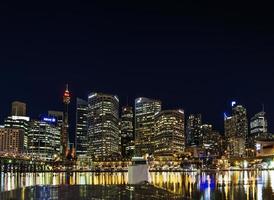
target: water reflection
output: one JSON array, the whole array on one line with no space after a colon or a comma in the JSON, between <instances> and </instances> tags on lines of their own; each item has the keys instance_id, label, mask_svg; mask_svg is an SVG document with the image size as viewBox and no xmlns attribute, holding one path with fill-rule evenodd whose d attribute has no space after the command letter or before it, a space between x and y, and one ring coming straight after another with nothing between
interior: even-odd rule
<instances>
[{"instance_id":1,"label":"water reflection","mask_svg":"<svg viewBox=\"0 0 274 200\"><path fill-rule=\"evenodd\" d=\"M197 173L193 172L189 173L171 172L151 172L152 184L157 187L162 188L172 193L191 199L243 199L274 199L274 171L245 171L241 172L237 171L227 171L229 172L207 173ZM93 173L88 173L27 173L23 174L15 173L1 173L0 180L0 192L13 190L19 188L24 188L21 190L22 200L24 195L25 187L37 185L107 185L127 185L127 173ZM86 190L82 188L79 189L80 196L85 197Z\"/></svg>"},{"instance_id":2,"label":"water reflection","mask_svg":"<svg viewBox=\"0 0 274 200\"><path fill-rule=\"evenodd\" d=\"M205 173L156 173L152 174L152 183L157 186L164 188L171 192L182 195L183 197L187 197L191 199L248 199L246 200L253 199L274 199L274 171L245 171L243 172L235 171L233 172Z\"/></svg>"}]
</instances>

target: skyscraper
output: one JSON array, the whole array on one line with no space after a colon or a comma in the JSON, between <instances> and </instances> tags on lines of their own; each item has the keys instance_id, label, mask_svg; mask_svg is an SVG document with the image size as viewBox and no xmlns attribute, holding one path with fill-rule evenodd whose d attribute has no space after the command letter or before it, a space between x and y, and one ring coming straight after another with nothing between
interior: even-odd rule
<instances>
[{"instance_id":1,"label":"skyscraper","mask_svg":"<svg viewBox=\"0 0 274 200\"><path fill-rule=\"evenodd\" d=\"M236 119L236 126L237 136L241 137L246 139L246 138L248 134L248 125L247 112L245 108L241 105L235 105L237 106L233 106L232 110L232 114Z\"/></svg>"},{"instance_id":2,"label":"skyscraper","mask_svg":"<svg viewBox=\"0 0 274 200\"><path fill-rule=\"evenodd\" d=\"M121 141L120 135L119 124L119 100L117 96L113 95L106 94L100 93L91 93L88 97L88 112L87 117L88 127L89 147L88 152L90 156L94 159L99 160L107 159L108 158L112 159L121 155L119 149Z\"/></svg>"},{"instance_id":3,"label":"skyscraper","mask_svg":"<svg viewBox=\"0 0 274 200\"><path fill-rule=\"evenodd\" d=\"M200 128L202 124L202 118L201 114L191 114L188 118L187 122L186 133L186 142L187 146L198 146L200 144L200 140L202 139Z\"/></svg>"},{"instance_id":4,"label":"skyscraper","mask_svg":"<svg viewBox=\"0 0 274 200\"><path fill-rule=\"evenodd\" d=\"M258 139L267 139L271 137L271 136L268 132L267 126L268 127L266 116L266 113L262 111L256 114L251 118L250 123L250 133L248 137L248 146L251 148L255 149L255 140Z\"/></svg>"},{"instance_id":5,"label":"skyscraper","mask_svg":"<svg viewBox=\"0 0 274 200\"><path fill-rule=\"evenodd\" d=\"M29 143L28 145L29 149L29 153L31 156L46 160L52 160L54 156L59 154L58 150L58 146L60 146L60 140L56 140L56 138L60 137L60 133L58 128L57 119L53 117L46 116L42 116L40 120L33 120L30 122L29 139Z\"/></svg>"},{"instance_id":6,"label":"skyscraper","mask_svg":"<svg viewBox=\"0 0 274 200\"><path fill-rule=\"evenodd\" d=\"M13 102L12 103L11 116L26 116L26 104L22 102L18 101L15 101Z\"/></svg>"},{"instance_id":7,"label":"skyscraper","mask_svg":"<svg viewBox=\"0 0 274 200\"><path fill-rule=\"evenodd\" d=\"M23 131L23 138L19 138L24 140L22 142L24 146L23 150L26 154L28 151L28 140L29 124L30 118L25 116L9 116L5 119L4 123L4 127L7 128L15 129L19 129Z\"/></svg>"},{"instance_id":8,"label":"skyscraper","mask_svg":"<svg viewBox=\"0 0 274 200\"><path fill-rule=\"evenodd\" d=\"M155 156L166 157L175 157L183 154L185 145L185 141L184 112L183 110L166 110L159 112L155 117L155 132L154 141L155 147L154 154Z\"/></svg>"},{"instance_id":9,"label":"skyscraper","mask_svg":"<svg viewBox=\"0 0 274 200\"><path fill-rule=\"evenodd\" d=\"M154 127L154 123L155 115L159 112L161 111L161 103L160 101L142 97L135 99L135 142L136 154L141 155L150 154L154 152L154 138L155 134Z\"/></svg>"},{"instance_id":10,"label":"skyscraper","mask_svg":"<svg viewBox=\"0 0 274 200\"><path fill-rule=\"evenodd\" d=\"M200 132L201 137L200 146L203 150L204 154L204 156L209 157L218 156L222 153L221 142L222 139L220 133L214 130L213 129L211 124L202 124L200 128L201 134Z\"/></svg>"},{"instance_id":11,"label":"skyscraper","mask_svg":"<svg viewBox=\"0 0 274 200\"><path fill-rule=\"evenodd\" d=\"M82 99L78 98L77 97L76 104L76 137L75 142L76 140L76 153L77 157L86 157L87 155L88 144L87 125L87 120L88 106L88 102Z\"/></svg>"},{"instance_id":12,"label":"skyscraper","mask_svg":"<svg viewBox=\"0 0 274 200\"><path fill-rule=\"evenodd\" d=\"M133 156L135 148L134 143L134 138L133 119L133 111L132 107L128 106L126 106L122 108L121 121L121 147L122 156L128 158L132 156Z\"/></svg>"},{"instance_id":13,"label":"skyscraper","mask_svg":"<svg viewBox=\"0 0 274 200\"><path fill-rule=\"evenodd\" d=\"M24 138L24 132L22 129L12 128L0 128L0 151L4 152L13 153L23 153L24 151L24 142L23 144Z\"/></svg>"},{"instance_id":14,"label":"skyscraper","mask_svg":"<svg viewBox=\"0 0 274 200\"><path fill-rule=\"evenodd\" d=\"M237 105L234 101L232 104L232 116L229 116L225 115L224 120L225 134L227 145L227 149L230 156L235 157L241 157L245 156L246 139L248 132L248 125L247 114L246 109L241 105Z\"/></svg>"},{"instance_id":15,"label":"skyscraper","mask_svg":"<svg viewBox=\"0 0 274 200\"><path fill-rule=\"evenodd\" d=\"M49 117L54 117L57 121L56 125L58 130L58 134L55 134L54 137L56 138L54 138L56 146L55 147L55 151L57 151L59 155L61 152L60 153L61 149L61 135L63 123L64 113L60 111L55 111L51 110L47 112Z\"/></svg>"}]
</instances>

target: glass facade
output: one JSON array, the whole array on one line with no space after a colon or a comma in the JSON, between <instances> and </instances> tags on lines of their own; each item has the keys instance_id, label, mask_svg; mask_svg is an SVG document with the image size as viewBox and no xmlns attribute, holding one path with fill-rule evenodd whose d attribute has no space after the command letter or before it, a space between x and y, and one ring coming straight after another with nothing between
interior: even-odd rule
<instances>
[{"instance_id":1,"label":"glass facade","mask_svg":"<svg viewBox=\"0 0 274 200\"><path fill-rule=\"evenodd\" d=\"M56 133L55 137L55 141L60 145L58 145L55 147L57 152L60 153L61 153L61 134L63 122L63 119L64 115L62 111L55 111L51 110L49 111L48 112L48 116L51 117L55 117L57 119L57 123L58 135Z\"/></svg>"},{"instance_id":2,"label":"glass facade","mask_svg":"<svg viewBox=\"0 0 274 200\"><path fill-rule=\"evenodd\" d=\"M201 114L190 114L187 120L186 135L186 142L187 146L196 146L200 145L200 141L202 137L201 135L200 128L202 124L202 118Z\"/></svg>"},{"instance_id":3,"label":"glass facade","mask_svg":"<svg viewBox=\"0 0 274 200\"><path fill-rule=\"evenodd\" d=\"M87 125L87 120L88 106L88 102L82 99L78 98L77 97L76 104L76 146L76 153L77 157L86 157L87 155L88 144Z\"/></svg>"},{"instance_id":4,"label":"glass facade","mask_svg":"<svg viewBox=\"0 0 274 200\"><path fill-rule=\"evenodd\" d=\"M139 155L152 154L154 151L154 137L155 133L154 128L154 123L155 115L161 111L161 103L160 101L142 97L135 99L135 142L136 154Z\"/></svg>"},{"instance_id":5,"label":"glass facade","mask_svg":"<svg viewBox=\"0 0 274 200\"><path fill-rule=\"evenodd\" d=\"M167 156L176 157L183 154L185 145L185 137L184 116L184 112L181 110L164 110L166 111L162 111L155 116L155 131L154 142L155 148L154 155L157 156Z\"/></svg>"},{"instance_id":6,"label":"glass facade","mask_svg":"<svg viewBox=\"0 0 274 200\"><path fill-rule=\"evenodd\" d=\"M134 154L135 147L134 144L134 138L133 119L133 108L128 106L126 106L122 108L121 121L121 152L123 157L125 158L129 158L133 156Z\"/></svg>"},{"instance_id":7,"label":"glass facade","mask_svg":"<svg viewBox=\"0 0 274 200\"><path fill-rule=\"evenodd\" d=\"M259 112L252 117L250 121L250 132L248 138L248 143L249 147L255 149L256 140L259 139L269 139L271 138L271 134L268 133L268 126L265 112Z\"/></svg>"},{"instance_id":8,"label":"glass facade","mask_svg":"<svg viewBox=\"0 0 274 200\"><path fill-rule=\"evenodd\" d=\"M30 123L29 139L28 143L29 147L29 154L34 158L38 158L46 160L51 160L53 159L55 154L58 155L58 150L60 147L60 132L56 123L48 123L44 121L36 120L32 120Z\"/></svg>"},{"instance_id":9,"label":"glass facade","mask_svg":"<svg viewBox=\"0 0 274 200\"><path fill-rule=\"evenodd\" d=\"M248 134L248 126L247 113L245 108L241 105L234 105L232 108L232 116L228 117L229 116L225 116L224 121L225 135L227 144L227 148L228 154L232 157L241 157L245 156L246 152L245 151L246 145L246 141Z\"/></svg>"},{"instance_id":10,"label":"glass facade","mask_svg":"<svg viewBox=\"0 0 274 200\"><path fill-rule=\"evenodd\" d=\"M88 129L89 147L88 152L91 157L96 160L107 159L113 159L120 156L120 142L121 144L119 125L119 100L116 96L107 94L97 93L91 93L88 98L88 113L87 115Z\"/></svg>"}]
</instances>

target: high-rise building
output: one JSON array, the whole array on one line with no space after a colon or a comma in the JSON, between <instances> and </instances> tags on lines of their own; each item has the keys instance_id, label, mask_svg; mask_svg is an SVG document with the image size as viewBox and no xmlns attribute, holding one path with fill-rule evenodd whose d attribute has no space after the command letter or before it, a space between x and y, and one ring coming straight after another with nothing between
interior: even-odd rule
<instances>
[{"instance_id":1,"label":"high-rise building","mask_svg":"<svg viewBox=\"0 0 274 200\"><path fill-rule=\"evenodd\" d=\"M133 119L133 108L129 106L126 106L122 108L121 121L121 149L122 155L124 158L128 158L134 155L135 148L134 143L134 138Z\"/></svg>"},{"instance_id":2,"label":"high-rise building","mask_svg":"<svg viewBox=\"0 0 274 200\"><path fill-rule=\"evenodd\" d=\"M76 153L77 157L86 157L87 155L87 151L89 144L88 144L87 125L87 120L88 106L88 102L82 99L78 98L77 97L76 104L76 140L75 138L76 144Z\"/></svg>"},{"instance_id":3,"label":"high-rise building","mask_svg":"<svg viewBox=\"0 0 274 200\"><path fill-rule=\"evenodd\" d=\"M56 138L54 138L56 146L55 147L55 151L57 151L59 155L61 152L61 133L63 124L63 120L64 116L63 112L59 111L55 111L51 110L49 111L48 112L48 117L53 118L55 118L57 121L55 125L58 127L56 127L58 130L58 134L55 134L54 137Z\"/></svg>"},{"instance_id":4,"label":"high-rise building","mask_svg":"<svg viewBox=\"0 0 274 200\"><path fill-rule=\"evenodd\" d=\"M222 139L220 133L214 130L213 129L211 124L202 124L200 128L201 134L200 132L201 137L200 146L203 150L205 158L206 157L214 157L218 156L222 153L221 142Z\"/></svg>"},{"instance_id":5,"label":"high-rise building","mask_svg":"<svg viewBox=\"0 0 274 200\"><path fill-rule=\"evenodd\" d=\"M267 126L268 127L266 116L266 113L262 111L256 114L251 118L250 123L250 132L248 138L248 146L251 148L255 149L255 140L260 139L267 139L271 137L271 133L270 135L268 132Z\"/></svg>"},{"instance_id":6,"label":"high-rise building","mask_svg":"<svg viewBox=\"0 0 274 200\"><path fill-rule=\"evenodd\" d=\"M152 154L154 151L154 138L155 134L154 127L154 123L155 115L159 112L161 111L161 103L160 101L142 97L135 99L135 142L136 154L139 155Z\"/></svg>"},{"instance_id":7,"label":"high-rise building","mask_svg":"<svg viewBox=\"0 0 274 200\"><path fill-rule=\"evenodd\" d=\"M212 133L212 125L210 124L202 124L200 127L200 134L198 135L201 135L200 141L199 142L200 146L204 146L208 143Z\"/></svg>"},{"instance_id":8,"label":"high-rise building","mask_svg":"<svg viewBox=\"0 0 274 200\"><path fill-rule=\"evenodd\" d=\"M0 128L0 151L9 153L13 153L17 154L20 153L24 153L24 142L23 144L24 138L24 132L22 129L12 128Z\"/></svg>"},{"instance_id":9,"label":"high-rise building","mask_svg":"<svg viewBox=\"0 0 274 200\"><path fill-rule=\"evenodd\" d=\"M246 155L245 149L246 147L246 139L248 132L248 125L247 114L246 109L241 105L237 105L234 101L232 104L232 116L228 116L225 114L224 120L225 134L227 145L228 154L232 157L242 157Z\"/></svg>"},{"instance_id":10,"label":"high-rise building","mask_svg":"<svg viewBox=\"0 0 274 200\"><path fill-rule=\"evenodd\" d=\"M4 127L6 128L15 129L19 129L23 131L23 143L24 147L23 150L26 154L28 150L28 140L29 124L30 118L25 116L9 116L5 119L4 123ZM21 136L20 139L22 139Z\"/></svg>"},{"instance_id":11,"label":"high-rise building","mask_svg":"<svg viewBox=\"0 0 274 200\"><path fill-rule=\"evenodd\" d=\"M97 160L112 159L120 156L120 144L121 142L119 126L119 100L117 96L113 95L106 94L100 93L91 93L88 97L88 115L87 113L88 130L89 146L88 153L93 159Z\"/></svg>"},{"instance_id":12,"label":"high-rise building","mask_svg":"<svg viewBox=\"0 0 274 200\"><path fill-rule=\"evenodd\" d=\"M201 114L192 114L188 117L187 121L186 134L186 142L187 146L196 146L200 145L200 144L202 138L200 128L202 124L202 118Z\"/></svg>"},{"instance_id":13,"label":"high-rise building","mask_svg":"<svg viewBox=\"0 0 274 200\"><path fill-rule=\"evenodd\" d=\"M56 158L59 153L58 149L60 148L60 139L56 141L56 138L60 137L60 131L58 127L58 122L56 118L48 116L43 116L42 115L41 120L33 120L30 122L29 141L29 154L33 157L35 157L46 160L52 160L56 155Z\"/></svg>"},{"instance_id":14,"label":"high-rise building","mask_svg":"<svg viewBox=\"0 0 274 200\"><path fill-rule=\"evenodd\" d=\"M178 157L178 156L183 154L185 145L185 141L184 112L183 110L166 110L159 112L155 117L155 130L154 143L155 147L154 154L155 156L166 157Z\"/></svg>"},{"instance_id":15,"label":"high-rise building","mask_svg":"<svg viewBox=\"0 0 274 200\"><path fill-rule=\"evenodd\" d=\"M248 125L247 112L245 108L241 105L235 105L237 106L233 106L232 110L232 114L236 119L236 126L237 136L246 139L246 138L248 134Z\"/></svg>"},{"instance_id":16,"label":"high-rise building","mask_svg":"<svg viewBox=\"0 0 274 200\"><path fill-rule=\"evenodd\" d=\"M22 102L18 101L15 101L13 102L12 103L11 116L26 116L26 104Z\"/></svg>"}]
</instances>

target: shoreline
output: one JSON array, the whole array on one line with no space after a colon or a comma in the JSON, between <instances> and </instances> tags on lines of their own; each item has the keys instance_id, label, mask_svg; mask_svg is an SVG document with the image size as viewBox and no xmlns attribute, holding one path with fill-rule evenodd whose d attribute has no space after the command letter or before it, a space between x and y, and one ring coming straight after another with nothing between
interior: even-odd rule
<instances>
[{"instance_id":1,"label":"shoreline","mask_svg":"<svg viewBox=\"0 0 274 200\"><path fill-rule=\"evenodd\" d=\"M13 172L3 172L3 171L0 173L66 173L64 172L71 173L122 173L129 172L126 170L54 170L56 171L49 170L45 170L43 171L27 171L21 172L17 171ZM274 168L270 169L262 169L248 168L246 169L207 169L189 170L183 170L185 169L179 170L149 170L149 172L180 172L184 173L191 172L199 172L197 173L206 172L213 172L215 173L219 172L234 171L270 171L274 170Z\"/></svg>"}]
</instances>

